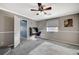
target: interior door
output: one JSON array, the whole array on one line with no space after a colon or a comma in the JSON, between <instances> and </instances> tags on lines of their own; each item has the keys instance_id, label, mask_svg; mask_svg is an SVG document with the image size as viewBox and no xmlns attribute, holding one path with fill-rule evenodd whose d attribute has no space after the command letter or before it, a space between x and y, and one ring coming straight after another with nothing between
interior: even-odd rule
<instances>
[{"instance_id":1,"label":"interior door","mask_svg":"<svg viewBox=\"0 0 79 59\"><path fill-rule=\"evenodd\" d=\"M20 23L21 28L20 32L21 30L20 34L21 38L28 38L27 37L27 21L25 20L21 20ZM24 39L22 39L22 40L23 40Z\"/></svg>"}]
</instances>

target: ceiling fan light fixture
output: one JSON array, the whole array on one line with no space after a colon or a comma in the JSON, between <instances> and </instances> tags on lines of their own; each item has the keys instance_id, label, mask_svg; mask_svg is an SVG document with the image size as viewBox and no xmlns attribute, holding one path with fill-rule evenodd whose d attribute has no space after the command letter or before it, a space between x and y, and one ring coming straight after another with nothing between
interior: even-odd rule
<instances>
[{"instance_id":1,"label":"ceiling fan light fixture","mask_svg":"<svg viewBox=\"0 0 79 59\"><path fill-rule=\"evenodd\" d=\"M36 15L39 15L39 13L36 13Z\"/></svg>"},{"instance_id":2,"label":"ceiling fan light fixture","mask_svg":"<svg viewBox=\"0 0 79 59\"><path fill-rule=\"evenodd\" d=\"M35 14L37 15L52 15L48 13L43 11L44 12L39 12Z\"/></svg>"}]
</instances>

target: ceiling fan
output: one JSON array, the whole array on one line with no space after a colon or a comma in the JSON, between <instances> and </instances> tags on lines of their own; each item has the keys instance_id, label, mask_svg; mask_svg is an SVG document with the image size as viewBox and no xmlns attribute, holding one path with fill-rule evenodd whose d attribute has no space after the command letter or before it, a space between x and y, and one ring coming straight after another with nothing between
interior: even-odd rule
<instances>
[{"instance_id":1,"label":"ceiling fan","mask_svg":"<svg viewBox=\"0 0 79 59\"><path fill-rule=\"evenodd\" d=\"M49 7L44 8L45 6L41 4L43 3L37 3L38 7L38 9L31 9L31 11L39 11L45 13L43 14L48 14L44 11L48 10L51 10L53 8L49 6ZM39 15L39 13L35 14L38 15Z\"/></svg>"}]
</instances>

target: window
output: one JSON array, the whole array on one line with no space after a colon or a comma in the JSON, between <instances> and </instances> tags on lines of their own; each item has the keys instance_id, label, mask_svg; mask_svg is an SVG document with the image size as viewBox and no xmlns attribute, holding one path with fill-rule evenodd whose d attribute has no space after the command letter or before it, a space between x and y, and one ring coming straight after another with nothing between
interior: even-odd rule
<instances>
[{"instance_id":1,"label":"window","mask_svg":"<svg viewBox=\"0 0 79 59\"><path fill-rule=\"evenodd\" d=\"M47 27L47 32L58 32L58 27Z\"/></svg>"}]
</instances>

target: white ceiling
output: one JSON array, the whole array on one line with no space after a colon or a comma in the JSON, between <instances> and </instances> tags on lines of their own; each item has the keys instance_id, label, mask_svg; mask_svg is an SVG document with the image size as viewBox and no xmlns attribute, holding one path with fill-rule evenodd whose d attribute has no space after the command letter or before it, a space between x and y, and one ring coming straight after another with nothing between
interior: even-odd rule
<instances>
[{"instance_id":1,"label":"white ceiling","mask_svg":"<svg viewBox=\"0 0 79 59\"><path fill-rule=\"evenodd\" d=\"M0 9L3 9L8 10L17 14L19 14L31 19L34 20L38 21L47 19L52 18L58 17L62 16L67 15L78 13L79 13L79 4L77 3L43 3L43 5L51 6L52 8L52 10L50 11L45 11L49 14L45 15L44 14L38 15L35 14L39 12L38 11L34 12L36 11L31 11L29 10L33 8L37 9L37 7L38 7L36 3L0 3ZM51 14L51 15L50 16L50 14Z\"/></svg>"}]
</instances>

